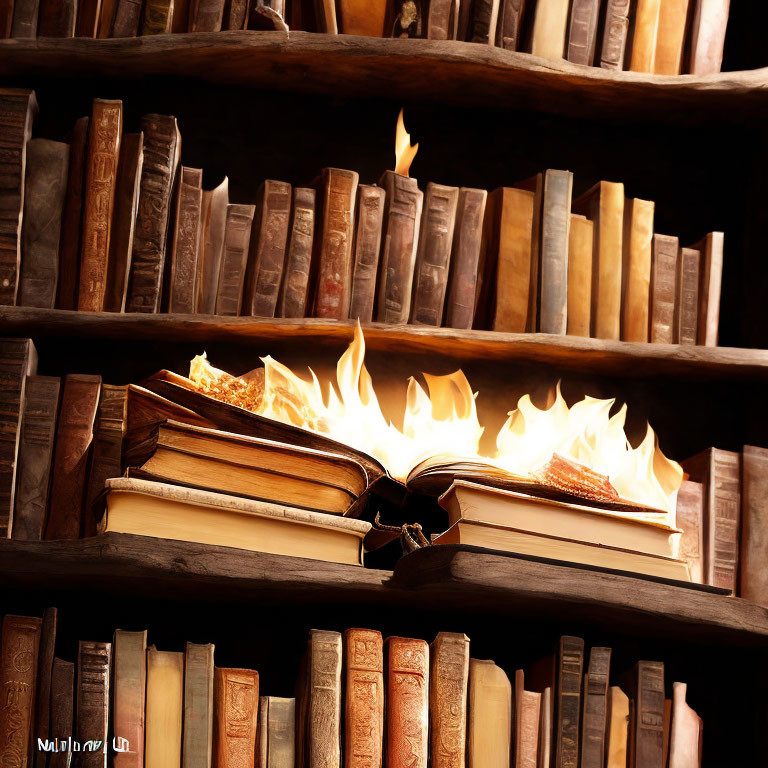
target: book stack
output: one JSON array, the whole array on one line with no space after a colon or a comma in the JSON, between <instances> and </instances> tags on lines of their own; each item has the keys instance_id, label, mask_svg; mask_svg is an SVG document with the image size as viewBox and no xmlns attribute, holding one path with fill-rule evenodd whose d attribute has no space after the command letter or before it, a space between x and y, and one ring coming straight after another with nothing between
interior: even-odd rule
<instances>
[{"instance_id":1,"label":"book stack","mask_svg":"<svg viewBox=\"0 0 768 768\"><path fill-rule=\"evenodd\" d=\"M625 197L624 184L602 181L573 200L573 173L549 169L530 179L492 191L428 183L423 192L414 178L387 170L377 184L360 184L357 172L326 167L312 185L295 188L283 181L264 180L253 204L230 203L227 179L211 190L203 190L203 171L180 164L181 141L175 117L145 115L139 133L123 133L121 101L94 100L92 116L77 120L70 144L29 137L36 101L31 91L3 90L0 105L15 116L13 150L26 167L0 195L0 203L24 224L13 248L3 254L0 303L88 311L201 314L223 316L346 319L526 333L566 334L636 342L717 345L724 236L715 231L689 247L681 247L677 237L654 233L654 202Z\"/></svg>"},{"instance_id":2,"label":"book stack","mask_svg":"<svg viewBox=\"0 0 768 768\"><path fill-rule=\"evenodd\" d=\"M56 656L56 608L50 608L41 618L5 615L0 650L0 691L17 691L0 713L3 755L16 748L22 765L32 762L35 747L68 764L72 751L105 765L111 751L116 765L172 768L193 764L223 768L302 768L345 765L381 767L386 753L388 766L471 766L530 766L569 765L584 768L663 768L688 768L702 765L702 721L688 703L686 683L667 684L663 662L641 660L618 677L611 669L611 647L586 648L583 638L563 635L549 656L509 674L491 660L471 659L469 638L461 633L439 632L431 645L418 638L389 636L385 641L378 630L352 628L343 632L311 629L293 697L264 696L257 669L216 667L214 645L187 643L184 651L161 651L147 644L147 631L116 630L110 641L80 641L75 662ZM22 651L30 662L21 674L12 664Z\"/></svg>"}]
</instances>

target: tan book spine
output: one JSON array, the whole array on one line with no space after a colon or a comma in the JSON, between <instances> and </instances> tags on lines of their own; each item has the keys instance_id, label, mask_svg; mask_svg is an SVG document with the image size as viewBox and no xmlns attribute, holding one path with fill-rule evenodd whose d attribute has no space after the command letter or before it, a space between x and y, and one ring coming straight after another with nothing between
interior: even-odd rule
<instances>
[{"instance_id":1,"label":"tan book spine","mask_svg":"<svg viewBox=\"0 0 768 768\"><path fill-rule=\"evenodd\" d=\"M467 763L469 768L510 768L510 749L512 741L512 690L509 679L504 672L491 661L470 659L468 701L468 722ZM538 731L534 737L538 740Z\"/></svg>"},{"instance_id":2,"label":"tan book spine","mask_svg":"<svg viewBox=\"0 0 768 768\"><path fill-rule=\"evenodd\" d=\"M730 7L730 0L696 0L691 29L690 56L688 72L697 75L705 75L719 73L721 69L726 30Z\"/></svg>"},{"instance_id":3,"label":"tan book spine","mask_svg":"<svg viewBox=\"0 0 768 768\"><path fill-rule=\"evenodd\" d=\"M659 15L658 29L653 71L657 74L668 75L680 75L682 71L682 62L688 18L689 0L661 0Z\"/></svg>"},{"instance_id":4,"label":"tan book spine","mask_svg":"<svg viewBox=\"0 0 768 768\"><path fill-rule=\"evenodd\" d=\"M54 658L51 683L50 714L50 738L57 738L66 744L61 750L48 755L48 768L69 768L71 761L71 752L68 748L67 740L74 732L73 728L74 712L74 663L64 661L58 658Z\"/></svg>"},{"instance_id":5,"label":"tan book spine","mask_svg":"<svg viewBox=\"0 0 768 768\"><path fill-rule=\"evenodd\" d=\"M532 54L546 59L555 60L563 59L565 55L566 38L569 8L569 0L538 0L535 6L535 13L530 48Z\"/></svg>"},{"instance_id":6,"label":"tan book spine","mask_svg":"<svg viewBox=\"0 0 768 768\"><path fill-rule=\"evenodd\" d=\"M604 15L600 61L601 68L607 69L620 70L624 69L625 54L629 28L630 0L607 0L605 7Z\"/></svg>"},{"instance_id":7,"label":"tan book spine","mask_svg":"<svg viewBox=\"0 0 768 768\"><path fill-rule=\"evenodd\" d=\"M649 341L649 303L655 202L637 199L628 199L625 206L622 279L623 285L623 298L621 312L621 337L623 341L644 342Z\"/></svg>"},{"instance_id":8,"label":"tan book spine","mask_svg":"<svg viewBox=\"0 0 768 768\"><path fill-rule=\"evenodd\" d=\"M660 6L661 0L637 0L634 23L632 30L632 45L629 69L634 72L653 73L658 31Z\"/></svg>"},{"instance_id":9,"label":"tan book spine","mask_svg":"<svg viewBox=\"0 0 768 768\"><path fill-rule=\"evenodd\" d=\"M426 17L426 38L434 40L457 40L459 13L459 0L432 0L428 5Z\"/></svg>"},{"instance_id":10,"label":"tan book spine","mask_svg":"<svg viewBox=\"0 0 768 768\"><path fill-rule=\"evenodd\" d=\"M662 343L671 344L674 340L674 323L676 296L677 263L679 256L678 238L662 235L654 235L653 244L650 301L649 317L650 323L650 341L654 343Z\"/></svg>"},{"instance_id":11,"label":"tan book spine","mask_svg":"<svg viewBox=\"0 0 768 768\"><path fill-rule=\"evenodd\" d=\"M147 651L147 669L145 727L145 768L181 768L184 672L184 654L179 652L161 652L151 645Z\"/></svg>"},{"instance_id":12,"label":"tan book spine","mask_svg":"<svg viewBox=\"0 0 768 768\"><path fill-rule=\"evenodd\" d=\"M569 236L567 303L567 334L585 337L590 337L591 328L593 239L594 223L583 216L572 213Z\"/></svg>"},{"instance_id":13,"label":"tan book spine","mask_svg":"<svg viewBox=\"0 0 768 768\"><path fill-rule=\"evenodd\" d=\"M119 745L124 748L114 754L113 762L114 768L143 768L144 760L146 673L147 631L131 632L117 629L114 634L113 643L113 655L114 675L113 679L112 714L113 732L115 739L125 740Z\"/></svg>"},{"instance_id":14,"label":"tan book spine","mask_svg":"<svg viewBox=\"0 0 768 768\"><path fill-rule=\"evenodd\" d=\"M268 704L267 715L268 720L266 729L268 742L266 768L295 768L295 736L296 702L294 698L287 698L267 697Z\"/></svg>"},{"instance_id":15,"label":"tan book spine","mask_svg":"<svg viewBox=\"0 0 768 768\"><path fill-rule=\"evenodd\" d=\"M605 768L627 768L627 758L629 715L629 699L619 687L615 686L608 689L607 702L607 724L606 729Z\"/></svg>"},{"instance_id":16,"label":"tan book spine","mask_svg":"<svg viewBox=\"0 0 768 768\"><path fill-rule=\"evenodd\" d=\"M539 732L538 751L537 768L550 768L551 762L552 736L553 704L552 706L553 694L551 687L545 687L541 692L541 703L539 715Z\"/></svg>"},{"instance_id":17,"label":"tan book spine","mask_svg":"<svg viewBox=\"0 0 768 768\"><path fill-rule=\"evenodd\" d=\"M101 748L94 751L73 751L73 761L76 768L107 768L107 746L109 716L112 651L111 643L80 641L78 651L76 705L76 738L82 745L91 740L97 742Z\"/></svg>"},{"instance_id":18,"label":"tan book spine","mask_svg":"<svg viewBox=\"0 0 768 768\"><path fill-rule=\"evenodd\" d=\"M317 630L311 630L309 644L308 688L309 696L307 719L307 768L338 768L341 764L341 679L342 657L342 636L336 632Z\"/></svg>"},{"instance_id":19,"label":"tan book spine","mask_svg":"<svg viewBox=\"0 0 768 768\"><path fill-rule=\"evenodd\" d=\"M185 652L182 767L187 768L210 768L212 763L213 749L214 697L214 644L195 644L187 642Z\"/></svg>"},{"instance_id":20,"label":"tan book spine","mask_svg":"<svg viewBox=\"0 0 768 768\"><path fill-rule=\"evenodd\" d=\"M680 538L679 557L688 564L691 576L691 581L695 583L704 583L704 510L703 487L702 483L691 481L683 481L678 492L676 510L676 524L683 532ZM742 597L743 595L743 554L745 538L742 538Z\"/></svg>"},{"instance_id":21,"label":"tan book spine","mask_svg":"<svg viewBox=\"0 0 768 768\"><path fill-rule=\"evenodd\" d=\"M296 188L293 192L293 203L290 233L286 256L285 267L277 313L278 317L295 318L303 318L307 313L310 273L314 240L316 196L316 190L307 188Z\"/></svg>"},{"instance_id":22,"label":"tan book spine","mask_svg":"<svg viewBox=\"0 0 768 768\"><path fill-rule=\"evenodd\" d=\"M346 768L380 768L382 763L384 716L383 641L380 632L361 629L349 629L344 633L345 683L345 724L344 763Z\"/></svg>"},{"instance_id":23,"label":"tan book spine","mask_svg":"<svg viewBox=\"0 0 768 768\"><path fill-rule=\"evenodd\" d=\"M469 660L469 639L463 634L441 632L430 647L430 724L431 768L464 768L466 749L467 703Z\"/></svg>"},{"instance_id":24,"label":"tan book spine","mask_svg":"<svg viewBox=\"0 0 768 768\"><path fill-rule=\"evenodd\" d=\"M259 676L257 671L242 669L220 668L216 667L214 675L214 768L253 768L254 764L258 714L259 694Z\"/></svg>"},{"instance_id":25,"label":"tan book spine","mask_svg":"<svg viewBox=\"0 0 768 768\"><path fill-rule=\"evenodd\" d=\"M175 205L175 221L171 255L170 282L168 293L168 312L191 314L195 312L198 267L201 233L202 179L203 173L201 169L181 167Z\"/></svg>"},{"instance_id":26,"label":"tan book spine","mask_svg":"<svg viewBox=\"0 0 768 768\"><path fill-rule=\"evenodd\" d=\"M705 526L707 532L706 557L709 584L731 590L736 594L739 554L739 537L741 518L741 455L737 452L714 449L710 449L708 487L706 492L708 517Z\"/></svg>"},{"instance_id":27,"label":"tan book spine","mask_svg":"<svg viewBox=\"0 0 768 768\"><path fill-rule=\"evenodd\" d=\"M142 35L167 34L172 31L173 13L174 0L146 0L143 19L142 30Z\"/></svg>"},{"instance_id":28,"label":"tan book spine","mask_svg":"<svg viewBox=\"0 0 768 768\"><path fill-rule=\"evenodd\" d=\"M373 317L376 294L377 274L381 249L383 219L386 199L386 191L375 185L358 185L357 223L355 232L354 261L349 317L364 322L370 322Z\"/></svg>"},{"instance_id":29,"label":"tan book spine","mask_svg":"<svg viewBox=\"0 0 768 768\"><path fill-rule=\"evenodd\" d=\"M189 15L189 24L187 32L216 32L221 30L224 11L224 0L190 0Z\"/></svg>"},{"instance_id":30,"label":"tan book spine","mask_svg":"<svg viewBox=\"0 0 768 768\"><path fill-rule=\"evenodd\" d=\"M517 670L515 676L514 705L515 720L514 731L514 768L537 768L539 756L540 721L542 704L542 693L526 691L524 687L524 675L523 670Z\"/></svg>"},{"instance_id":31,"label":"tan book spine","mask_svg":"<svg viewBox=\"0 0 768 768\"><path fill-rule=\"evenodd\" d=\"M226 176L221 184L212 190L203 190L202 195L200 222L201 229L198 260L196 295L196 310L198 314L215 315L215 307L226 226L227 207L229 203L228 180Z\"/></svg>"},{"instance_id":32,"label":"tan book spine","mask_svg":"<svg viewBox=\"0 0 768 768\"><path fill-rule=\"evenodd\" d=\"M678 259L676 283L677 292L675 313L674 336L674 343L680 344L693 345L697 343L700 272L701 253L697 250L688 248L682 248Z\"/></svg>"},{"instance_id":33,"label":"tan book spine","mask_svg":"<svg viewBox=\"0 0 768 768\"><path fill-rule=\"evenodd\" d=\"M248 20L247 16L249 3L244 0L225 0L223 20L222 21L222 29L227 30L241 30L246 28Z\"/></svg>"},{"instance_id":34,"label":"tan book spine","mask_svg":"<svg viewBox=\"0 0 768 768\"><path fill-rule=\"evenodd\" d=\"M742 453L742 520L740 562L740 596L768 608L768 570L765 566L765 544L768 540L768 450L751 446L744 446Z\"/></svg>"},{"instance_id":35,"label":"tan book spine","mask_svg":"<svg viewBox=\"0 0 768 768\"><path fill-rule=\"evenodd\" d=\"M255 206L249 205L229 204L227 211L227 218L223 253L220 271L216 308L216 315L235 316L240 315L252 224L255 212Z\"/></svg>"},{"instance_id":36,"label":"tan book spine","mask_svg":"<svg viewBox=\"0 0 768 768\"><path fill-rule=\"evenodd\" d=\"M374 37L386 37L385 25L388 3L384 0L340 0L341 31L345 34L369 36Z\"/></svg>"},{"instance_id":37,"label":"tan book spine","mask_svg":"<svg viewBox=\"0 0 768 768\"><path fill-rule=\"evenodd\" d=\"M702 252L702 259L700 268L701 282L699 290L698 343L705 346L718 346L718 339L721 285L723 266L724 236L723 232L714 232L708 234L702 241L692 247Z\"/></svg>"}]
</instances>

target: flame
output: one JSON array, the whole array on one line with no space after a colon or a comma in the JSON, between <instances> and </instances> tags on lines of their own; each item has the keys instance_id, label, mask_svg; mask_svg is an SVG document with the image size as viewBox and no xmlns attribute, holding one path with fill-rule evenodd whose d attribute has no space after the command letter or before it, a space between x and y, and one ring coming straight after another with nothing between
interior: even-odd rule
<instances>
[{"instance_id":1,"label":"flame","mask_svg":"<svg viewBox=\"0 0 768 768\"><path fill-rule=\"evenodd\" d=\"M395 168L395 173L405 176L409 176L410 167L418 151L419 144L411 145L410 140L410 135L406 130L404 124L404 111L402 108L398 117L396 129L395 150L396 163Z\"/></svg>"}]
</instances>

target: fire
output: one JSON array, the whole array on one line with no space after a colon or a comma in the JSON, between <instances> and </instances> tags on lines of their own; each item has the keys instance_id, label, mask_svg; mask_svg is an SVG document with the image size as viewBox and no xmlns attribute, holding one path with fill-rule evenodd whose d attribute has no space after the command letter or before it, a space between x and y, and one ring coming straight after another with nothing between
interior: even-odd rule
<instances>
[{"instance_id":1,"label":"fire","mask_svg":"<svg viewBox=\"0 0 768 768\"><path fill-rule=\"evenodd\" d=\"M321 383L311 368L309 381L269 356L262 359L264 368L238 378L212 367L204 356L198 356L191 362L189 378L200 390L275 420L324 434L377 458L395 478L404 479L419 462L437 456L486 462L522 477L532 477L557 453L609 478L610 482L624 500L668 512L668 522L674 526L675 501L683 476L681 467L662 453L650 424L643 442L633 449L624 432L626 405L613 415L609 414L615 401L586 397L569 408L558 388L552 406L538 409L528 395L522 396L496 437L496 454L483 457L479 447L483 429L477 417L476 396L462 371L442 376L425 375L426 391L413 377L409 379L401 429L383 416L370 375L364 364L365 344L362 330L358 324L352 342L337 363L336 382Z\"/></svg>"},{"instance_id":2,"label":"fire","mask_svg":"<svg viewBox=\"0 0 768 768\"><path fill-rule=\"evenodd\" d=\"M402 108L398 117L396 129L395 152L396 162L395 169L395 173L405 176L409 176L410 167L418 151L419 144L411 145L410 140L410 135L406 130L404 124L404 111Z\"/></svg>"}]
</instances>

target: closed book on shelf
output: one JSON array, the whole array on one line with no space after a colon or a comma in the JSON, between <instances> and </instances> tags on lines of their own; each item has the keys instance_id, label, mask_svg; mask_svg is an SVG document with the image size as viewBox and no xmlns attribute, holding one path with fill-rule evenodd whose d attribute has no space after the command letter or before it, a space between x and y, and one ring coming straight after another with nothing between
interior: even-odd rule
<instances>
[{"instance_id":1,"label":"closed book on shelf","mask_svg":"<svg viewBox=\"0 0 768 768\"><path fill-rule=\"evenodd\" d=\"M71 760L71 753L67 740L74 732L73 728L74 714L74 678L75 664L55 657L52 670L50 705L50 738L57 738L66 745L61 750L48 755L48 768L69 768Z\"/></svg>"},{"instance_id":2,"label":"closed book on shelf","mask_svg":"<svg viewBox=\"0 0 768 768\"><path fill-rule=\"evenodd\" d=\"M15 0L13 10L13 15L11 29L11 38L32 39L37 36L39 0Z\"/></svg>"},{"instance_id":3,"label":"closed book on shelf","mask_svg":"<svg viewBox=\"0 0 768 768\"><path fill-rule=\"evenodd\" d=\"M308 188L294 188L293 193L293 201L291 221L283 276L277 312L277 317L292 318L302 318L306 316L315 226L316 190Z\"/></svg>"},{"instance_id":4,"label":"closed book on shelf","mask_svg":"<svg viewBox=\"0 0 768 768\"><path fill-rule=\"evenodd\" d=\"M116 629L113 638L113 660L112 729L114 735L127 741L125 751L116 752L113 759L115 768L143 768L144 758L147 631L138 631L134 632Z\"/></svg>"},{"instance_id":5,"label":"closed book on shelf","mask_svg":"<svg viewBox=\"0 0 768 768\"><path fill-rule=\"evenodd\" d=\"M567 28L568 24L569 4L568 0L538 0L531 10L535 12L531 36L530 49L531 54L547 59L554 60L564 59L565 53Z\"/></svg>"},{"instance_id":6,"label":"closed book on shelf","mask_svg":"<svg viewBox=\"0 0 768 768\"><path fill-rule=\"evenodd\" d=\"M74 38L77 16L78 0L40 0L37 36L41 37Z\"/></svg>"},{"instance_id":7,"label":"closed book on shelf","mask_svg":"<svg viewBox=\"0 0 768 768\"><path fill-rule=\"evenodd\" d=\"M340 0L341 32L347 34L380 37L386 37L385 25L388 3L384 0Z\"/></svg>"},{"instance_id":8,"label":"closed book on shelf","mask_svg":"<svg viewBox=\"0 0 768 768\"><path fill-rule=\"evenodd\" d=\"M135 37L139 34L139 30L141 25L141 16L142 4L141 0L117 0L115 14L112 29L112 37L117 38Z\"/></svg>"},{"instance_id":9,"label":"closed book on shelf","mask_svg":"<svg viewBox=\"0 0 768 768\"><path fill-rule=\"evenodd\" d=\"M295 698L261 697L260 701L259 724L260 735L264 735L264 742L260 738L258 768L294 768L295 764L296 716L296 702Z\"/></svg>"},{"instance_id":10,"label":"closed book on shelf","mask_svg":"<svg viewBox=\"0 0 768 768\"><path fill-rule=\"evenodd\" d=\"M765 567L765 555L768 550L768 449L751 446L744 446L742 452L741 504L742 520L740 560L740 596L768 608L768 571Z\"/></svg>"},{"instance_id":11,"label":"closed book on shelf","mask_svg":"<svg viewBox=\"0 0 768 768\"><path fill-rule=\"evenodd\" d=\"M221 30L224 11L224 0L190 0L189 8L188 27L185 31L192 32L216 32Z\"/></svg>"},{"instance_id":12,"label":"closed book on shelf","mask_svg":"<svg viewBox=\"0 0 768 768\"><path fill-rule=\"evenodd\" d=\"M726 30L730 8L730 0L695 0L690 35L690 57L688 63L688 73L696 75L705 75L719 73L721 69Z\"/></svg>"},{"instance_id":13,"label":"closed book on shelf","mask_svg":"<svg viewBox=\"0 0 768 768\"><path fill-rule=\"evenodd\" d=\"M35 696L34 730L33 745L38 746L37 739L48 740L50 735L53 669L57 626L57 608L49 607L44 610L38 656L36 688ZM39 748L34 751L34 756L29 763L39 768L45 768L47 761L47 753Z\"/></svg>"},{"instance_id":14,"label":"closed book on shelf","mask_svg":"<svg viewBox=\"0 0 768 768\"><path fill-rule=\"evenodd\" d=\"M628 199L625 204L622 277L623 286L621 316L621 337L622 341L645 342L649 341L649 300L652 265L652 255L655 202L638 199Z\"/></svg>"},{"instance_id":15,"label":"closed book on shelf","mask_svg":"<svg viewBox=\"0 0 768 768\"><path fill-rule=\"evenodd\" d=\"M573 0L570 13L570 20L567 51L567 58L569 62L590 66L594 65L599 17L601 8L600 0Z\"/></svg>"},{"instance_id":16,"label":"closed book on shelf","mask_svg":"<svg viewBox=\"0 0 768 768\"><path fill-rule=\"evenodd\" d=\"M724 233L720 232L713 232L691 247L701 252L699 299L698 330L697 338L700 345L709 346L718 346L718 338L721 286L723 266Z\"/></svg>"},{"instance_id":17,"label":"closed book on shelf","mask_svg":"<svg viewBox=\"0 0 768 768\"><path fill-rule=\"evenodd\" d=\"M224 245L220 270L216 309L216 315L235 316L240 314L252 225L256 206L250 205L229 204L227 210L227 216Z\"/></svg>"},{"instance_id":18,"label":"closed book on shelf","mask_svg":"<svg viewBox=\"0 0 768 768\"><path fill-rule=\"evenodd\" d=\"M594 223L585 217L577 214L571 214L568 255L567 312L567 334L585 337L591 336L592 272Z\"/></svg>"},{"instance_id":19,"label":"closed book on shelf","mask_svg":"<svg viewBox=\"0 0 768 768\"><path fill-rule=\"evenodd\" d=\"M80 641L78 647L76 703L76 739L82 744L91 740L107 745L110 699L110 684L112 660L112 643ZM93 751L73 751L73 762L77 768L107 768L107 749Z\"/></svg>"},{"instance_id":20,"label":"closed book on shelf","mask_svg":"<svg viewBox=\"0 0 768 768\"><path fill-rule=\"evenodd\" d=\"M202 175L202 170L183 166L180 170L179 181L175 203L175 217L168 290L168 313L195 314L199 258L201 239Z\"/></svg>"},{"instance_id":21,"label":"closed book on shelf","mask_svg":"<svg viewBox=\"0 0 768 768\"><path fill-rule=\"evenodd\" d=\"M259 702L259 674L255 670L216 667L214 673L214 753L213 764L218 768L254 768L254 762Z\"/></svg>"},{"instance_id":22,"label":"closed book on shelf","mask_svg":"<svg viewBox=\"0 0 768 768\"><path fill-rule=\"evenodd\" d=\"M625 54L629 28L630 0L606 0L603 20L602 39L599 45L600 57L600 68L619 70L624 70Z\"/></svg>"},{"instance_id":23,"label":"closed book on shelf","mask_svg":"<svg viewBox=\"0 0 768 768\"><path fill-rule=\"evenodd\" d=\"M634 10L634 17L631 29L630 71L645 73L653 73L658 31L660 5L662 0L637 0Z\"/></svg>"},{"instance_id":24,"label":"closed book on shelf","mask_svg":"<svg viewBox=\"0 0 768 768\"><path fill-rule=\"evenodd\" d=\"M117 0L102 0L99 12L96 37L100 39L108 38L112 36L112 26L116 8Z\"/></svg>"},{"instance_id":25,"label":"closed book on shelf","mask_svg":"<svg viewBox=\"0 0 768 768\"><path fill-rule=\"evenodd\" d=\"M427 7L425 23L426 39L439 40L455 40L457 37L460 0L431 0Z\"/></svg>"},{"instance_id":26,"label":"closed book on shelf","mask_svg":"<svg viewBox=\"0 0 768 768\"><path fill-rule=\"evenodd\" d=\"M386 193L384 189L376 185L358 185L357 219L354 249L354 263L349 315L350 319L356 319L362 322L370 322L373 317L376 295L376 285L382 237L382 230Z\"/></svg>"},{"instance_id":27,"label":"closed book on shelf","mask_svg":"<svg viewBox=\"0 0 768 768\"><path fill-rule=\"evenodd\" d=\"M627 692L634 702L634 711L631 715L630 726L632 730L630 764L636 768L655 768L663 765L664 711L664 663L652 661L638 661L627 677Z\"/></svg>"},{"instance_id":28,"label":"closed book on shelf","mask_svg":"<svg viewBox=\"0 0 768 768\"><path fill-rule=\"evenodd\" d=\"M543 750L541 735L541 728L542 706L545 702L542 693L525 690L525 676L523 670L517 670L515 674L514 705L514 734L513 738L514 750L513 768L536 768L541 764L543 756L539 753Z\"/></svg>"},{"instance_id":29,"label":"closed book on shelf","mask_svg":"<svg viewBox=\"0 0 768 768\"><path fill-rule=\"evenodd\" d=\"M584 663L584 642L581 638L570 636L560 637L559 650L557 656L556 679L555 764L560 768L578 768L579 764L582 675Z\"/></svg>"},{"instance_id":30,"label":"closed book on shelf","mask_svg":"<svg viewBox=\"0 0 768 768\"><path fill-rule=\"evenodd\" d=\"M142 35L167 34L172 31L173 14L174 0L145 0L142 29Z\"/></svg>"},{"instance_id":31,"label":"closed book on shelf","mask_svg":"<svg viewBox=\"0 0 768 768\"><path fill-rule=\"evenodd\" d=\"M171 33L186 33L189 29L190 0L174 0L174 4L171 23Z\"/></svg>"},{"instance_id":32,"label":"closed book on shelf","mask_svg":"<svg viewBox=\"0 0 768 768\"><path fill-rule=\"evenodd\" d=\"M669 749L669 768L701 768L701 720L697 714L686 702L687 683L674 682L673 687L671 726Z\"/></svg>"},{"instance_id":33,"label":"closed book on shelf","mask_svg":"<svg viewBox=\"0 0 768 768\"><path fill-rule=\"evenodd\" d=\"M496 33L500 0L472 0L468 34L466 39L471 42L494 46L496 42Z\"/></svg>"},{"instance_id":34,"label":"closed book on shelf","mask_svg":"<svg viewBox=\"0 0 768 768\"><path fill-rule=\"evenodd\" d=\"M337 20L335 0L315 0L315 13L318 27L317 31L332 34L338 34L339 30Z\"/></svg>"},{"instance_id":35,"label":"closed book on shelf","mask_svg":"<svg viewBox=\"0 0 768 768\"><path fill-rule=\"evenodd\" d=\"M690 248L682 248L678 259L676 283L677 291L675 312L674 335L674 343L680 344L693 345L697 344L700 271L701 252Z\"/></svg>"},{"instance_id":36,"label":"closed book on shelf","mask_svg":"<svg viewBox=\"0 0 768 768\"><path fill-rule=\"evenodd\" d=\"M184 677L184 654L180 652L160 652L154 646L150 646L147 651L146 701L145 718L145 751L144 768L181 768Z\"/></svg>"},{"instance_id":37,"label":"closed book on shelf","mask_svg":"<svg viewBox=\"0 0 768 768\"><path fill-rule=\"evenodd\" d=\"M512 742L512 688L506 673L491 660L469 659L467 768L510 768L510 750Z\"/></svg>"},{"instance_id":38,"label":"closed book on shelf","mask_svg":"<svg viewBox=\"0 0 768 768\"><path fill-rule=\"evenodd\" d=\"M77 8L76 37L93 38L97 37L98 26L100 18L102 0L78 0Z\"/></svg>"},{"instance_id":39,"label":"closed book on shelf","mask_svg":"<svg viewBox=\"0 0 768 768\"><path fill-rule=\"evenodd\" d=\"M345 768L366 768L382 766L384 714L383 640L380 632L366 629L348 629L344 634L345 709L344 718L344 742Z\"/></svg>"},{"instance_id":40,"label":"closed book on shelf","mask_svg":"<svg viewBox=\"0 0 768 768\"><path fill-rule=\"evenodd\" d=\"M680 538L679 557L688 564L691 575L691 580L695 583L706 583L704 577L704 518L703 483L684 479L678 492L676 510L676 524L683 532ZM743 559L742 561L742 592L743 590Z\"/></svg>"},{"instance_id":41,"label":"closed book on shelf","mask_svg":"<svg viewBox=\"0 0 768 768\"><path fill-rule=\"evenodd\" d=\"M659 19L653 73L665 75L680 75L682 71L682 63L689 12L689 0L661 0L659 12Z\"/></svg>"},{"instance_id":42,"label":"closed book on shelf","mask_svg":"<svg viewBox=\"0 0 768 768\"><path fill-rule=\"evenodd\" d=\"M629 699L619 686L613 686L608 689L607 698L606 726L605 739L605 768L627 768L628 731L629 727Z\"/></svg>"},{"instance_id":43,"label":"closed book on shelf","mask_svg":"<svg viewBox=\"0 0 768 768\"><path fill-rule=\"evenodd\" d=\"M213 190L203 190L202 195L200 219L200 239L198 251L198 263L196 279L196 312L200 314L213 315L215 310L226 225L227 208L229 203L228 176Z\"/></svg>"},{"instance_id":44,"label":"closed book on shelf","mask_svg":"<svg viewBox=\"0 0 768 768\"><path fill-rule=\"evenodd\" d=\"M652 267L651 278L649 319L650 325L650 342L655 343L662 343L671 344L674 340L674 322L676 299L677 262L679 257L678 238L670 236L656 234L653 238Z\"/></svg>"},{"instance_id":45,"label":"closed book on shelf","mask_svg":"<svg viewBox=\"0 0 768 768\"><path fill-rule=\"evenodd\" d=\"M182 764L184 768L210 768L213 754L214 690L214 644L194 644L187 641L185 652Z\"/></svg>"},{"instance_id":46,"label":"closed book on shelf","mask_svg":"<svg viewBox=\"0 0 768 768\"><path fill-rule=\"evenodd\" d=\"M580 768L603 768L604 762L607 703L610 669L611 649L604 647L592 647L590 651L588 669L584 676L583 691L583 714L582 719Z\"/></svg>"},{"instance_id":47,"label":"closed book on shelf","mask_svg":"<svg viewBox=\"0 0 768 768\"><path fill-rule=\"evenodd\" d=\"M500 0L499 13L497 28L496 45L507 50L522 50L522 24L524 11L526 7L526 0Z\"/></svg>"}]
</instances>

